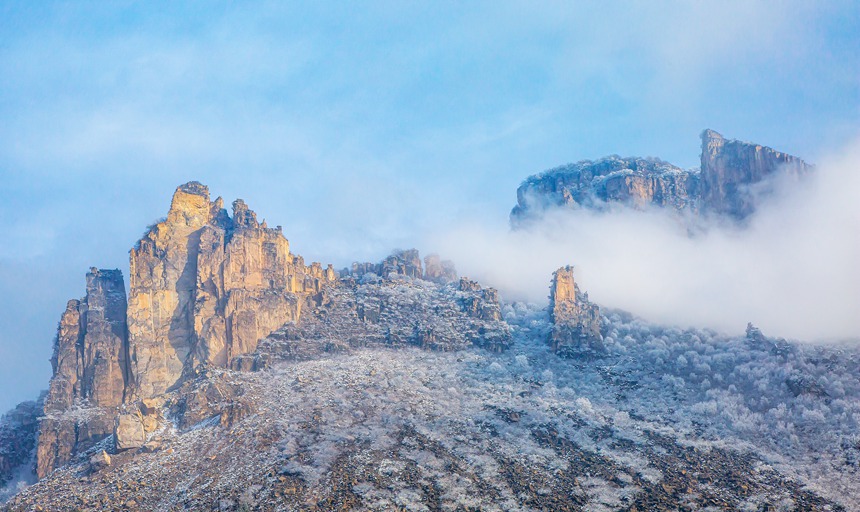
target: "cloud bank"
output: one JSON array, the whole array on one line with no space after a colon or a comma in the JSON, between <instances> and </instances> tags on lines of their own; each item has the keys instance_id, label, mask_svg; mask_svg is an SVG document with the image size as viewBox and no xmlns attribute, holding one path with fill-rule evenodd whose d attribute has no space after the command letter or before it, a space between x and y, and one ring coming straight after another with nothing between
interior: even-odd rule
<instances>
[{"instance_id":1,"label":"cloud bank","mask_svg":"<svg viewBox=\"0 0 860 512\"><path fill-rule=\"evenodd\" d=\"M507 297L545 303L551 271L564 264L575 264L578 282L598 304L625 309L652 320L680 326L707 326L731 333L740 332L752 321L767 334L812 341L851 339L860 340L860 202L856 193L860 188L860 138L837 155L822 162L815 173L800 180L783 177L774 181L775 193L766 198L745 229L711 222L691 236L680 220L666 212L623 209L603 214L582 210L555 210L528 230L510 231L505 222L469 222L432 235L427 245L454 259L460 272L499 287Z\"/></svg>"}]
</instances>

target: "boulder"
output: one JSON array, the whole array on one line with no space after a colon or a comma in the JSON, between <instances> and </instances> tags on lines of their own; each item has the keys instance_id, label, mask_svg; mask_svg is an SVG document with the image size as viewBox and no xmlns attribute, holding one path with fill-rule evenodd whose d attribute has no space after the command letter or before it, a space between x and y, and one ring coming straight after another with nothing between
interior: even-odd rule
<instances>
[{"instance_id":1,"label":"boulder","mask_svg":"<svg viewBox=\"0 0 860 512\"><path fill-rule=\"evenodd\" d=\"M92 471L99 471L111 465L111 457L105 450L101 450L101 451L91 457L89 463Z\"/></svg>"},{"instance_id":2,"label":"boulder","mask_svg":"<svg viewBox=\"0 0 860 512\"><path fill-rule=\"evenodd\" d=\"M127 413L118 415L115 425L114 433L116 450L120 451L142 447L146 441L146 435L142 420L139 414Z\"/></svg>"}]
</instances>

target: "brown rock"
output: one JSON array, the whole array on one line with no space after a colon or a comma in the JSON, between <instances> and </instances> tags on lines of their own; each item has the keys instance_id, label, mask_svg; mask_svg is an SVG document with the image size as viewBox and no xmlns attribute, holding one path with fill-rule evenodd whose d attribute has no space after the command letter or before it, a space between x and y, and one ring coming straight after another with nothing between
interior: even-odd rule
<instances>
[{"instance_id":1,"label":"brown rock","mask_svg":"<svg viewBox=\"0 0 860 512\"><path fill-rule=\"evenodd\" d=\"M163 404L163 400L154 398L142 398L140 405L140 410L143 415L152 416L158 415Z\"/></svg>"},{"instance_id":2,"label":"brown rock","mask_svg":"<svg viewBox=\"0 0 860 512\"><path fill-rule=\"evenodd\" d=\"M425 270L424 279L440 283L447 283L456 281L458 277L454 263L448 260L441 260L439 255L433 254L424 257L424 266Z\"/></svg>"},{"instance_id":3,"label":"brown rock","mask_svg":"<svg viewBox=\"0 0 860 512\"><path fill-rule=\"evenodd\" d=\"M136 448L143 446L146 440L146 436L143 423L139 414L121 414L117 417L114 430L116 451L120 451Z\"/></svg>"},{"instance_id":4,"label":"brown rock","mask_svg":"<svg viewBox=\"0 0 860 512\"><path fill-rule=\"evenodd\" d=\"M124 282L119 270L101 270L94 268L87 274L86 296L81 300L69 301L60 321L52 358L53 375L44 404L46 418L41 422L37 451L37 476L43 477L56 467L68 461L74 453L86 449L109 435L113 429L112 420L113 410L123 402L129 376L126 328L126 303ZM90 420L83 423L63 416L79 400L87 400L96 410L92 412Z\"/></svg>"},{"instance_id":5,"label":"brown rock","mask_svg":"<svg viewBox=\"0 0 860 512\"><path fill-rule=\"evenodd\" d=\"M128 314L131 352L135 362L132 366L139 397L146 397L162 393L181 381L182 377L201 363L228 368L236 357L255 351L260 340L288 321L298 321L305 298L320 291L323 285L338 278L331 266L324 269L318 262L306 267L303 259L290 253L289 243L279 228L271 229L257 222L256 216L241 199L234 202L232 220L223 209L220 198L210 203L207 187L193 182L177 188L167 219L155 225L131 252L131 288Z\"/></svg>"},{"instance_id":6,"label":"brown rock","mask_svg":"<svg viewBox=\"0 0 860 512\"><path fill-rule=\"evenodd\" d=\"M143 416L141 420L143 426L144 432L149 433L155 431L158 427L158 420L153 416Z\"/></svg>"},{"instance_id":7,"label":"brown rock","mask_svg":"<svg viewBox=\"0 0 860 512\"><path fill-rule=\"evenodd\" d=\"M582 293L573 279L573 266L566 266L559 269L554 273L550 291L550 315L553 326L550 336L550 342L555 352L577 352L602 348L602 336L600 332L600 320L599 307L589 302L587 293Z\"/></svg>"},{"instance_id":8,"label":"brown rock","mask_svg":"<svg viewBox=\"0 0 860 512\"><path fill-rule=\"evenodd\" d=\"M99 471L102 469L111 465L111 458L106 451L102 450L90 458L90 467L92 471Z\"/></svg>"}]
</instances>

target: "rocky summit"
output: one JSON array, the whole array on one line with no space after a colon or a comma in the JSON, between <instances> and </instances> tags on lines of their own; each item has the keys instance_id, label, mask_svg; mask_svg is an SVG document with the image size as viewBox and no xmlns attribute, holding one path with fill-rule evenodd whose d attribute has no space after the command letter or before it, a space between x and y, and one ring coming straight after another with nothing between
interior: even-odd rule
<instances>
[{"instance_id":1,"label":"rocky summit","mask_svg":"<svg viewBox=\"0 0 860 512\"><path fill-rule=\"evenodd\" d=\"M511 212L511 223L515 228L540 218L547 210L559 208L604 210L619 204L636 208L656 207L669 209L683 214L721 217L741 222L754 212L757 204L769 192L772 179L781 175L802 176L814 168L801 159L761 145L725 138L714 130L706 129L701 134L701 167L692 169L683 169L656 158L646 158L610 156L594 161L586 160L551 169L526 179L517 190L517 204Z\"/></svg>"},{"instance_id":2,"label":"rocky summit","mask_svg":"<svg viewBox=\"0 0 860 512\"><path fill-rule=\"evenodd\" d=\"M549 280L549 306L504 301L496 289L457 273L454 263L413 250L397 250L379 262L357 262L339 271L293 254L280 226L269 228L241 199L233 202L231 212L200 183L190 182L176 188L166 218L150 227L129 253L128 294L121 270L92 268L87 274L84 297L69 301L59 320L48 391L35 401L23 403L0 419L0 504L7 511L190 510L856 510L860 505L857 481L860 464L860 352L842 347L811 347L768 337L750 324L744 337L650 324L630 314L593 303L576 281L573 266L560 267ZM697 191L693 203L671 203L680 209L703 205L736 216L746 208L730 183L744 183L776 171L773 151L717 139L708 133L709 173L721 173L722 192L700 193L705 181L655 161L607 160L606 169L625 166L651 179ZM599 175L582 165L577 172L592 185ZM672 199L643 189L641 197ZM735 164L750 157L742 173Z\"/></svg>"}]
</instances>

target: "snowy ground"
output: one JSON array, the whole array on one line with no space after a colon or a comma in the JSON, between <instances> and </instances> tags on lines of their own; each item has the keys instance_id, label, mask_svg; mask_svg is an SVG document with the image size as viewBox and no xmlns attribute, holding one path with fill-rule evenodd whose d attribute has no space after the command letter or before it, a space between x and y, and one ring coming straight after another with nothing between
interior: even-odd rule
<instances>
[{"instance_id":1,"label":"snowy ground","mask_svg":"<svg viewBox=\"0 0 860 512\"><path fill-rule=\"evenodd\" d=\"M307 361L278 363L275 367L257 373L215 372L208 379L242 389L242 401L254 404L246 417L225 428L215 417L183 430L169 423L157 434L165 443L157 453L120 453L111 468L92 474L86 462L63 469L10 502L11 511L34 507L96 509L118 505L148 509L295 510L363 509L368 510L766 510L853 510L860 507L857 473L860 394L856 351L777 344L764 339L729 339L710 332L659 328L618 313L607 314L608 353L588 359L560 359L543 344L548 327L546 313L518 303L502 309L513 328L512 347L500 355L476 347L454 352L436 352L411 348L367 348Z\"/></svg>"}]
</instances>

